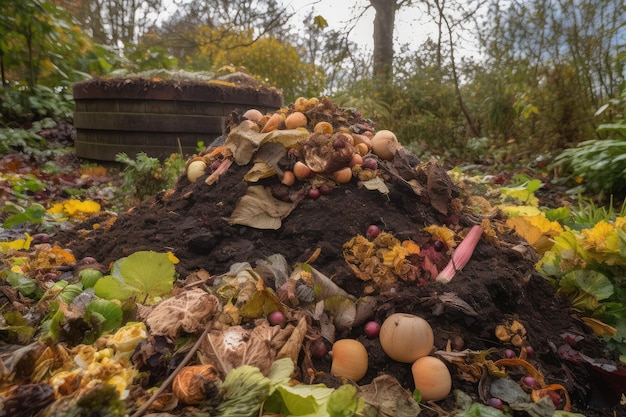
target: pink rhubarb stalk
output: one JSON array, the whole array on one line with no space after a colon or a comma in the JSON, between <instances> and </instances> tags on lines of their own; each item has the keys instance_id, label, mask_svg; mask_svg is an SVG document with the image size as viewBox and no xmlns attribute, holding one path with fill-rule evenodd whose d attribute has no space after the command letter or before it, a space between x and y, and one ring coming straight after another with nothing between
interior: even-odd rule
<instances>
[{"instance_id":1,"label":"pink rhubarb stalk","mask_svg":"<svg viewBox=\"0 0 626 417\"><path fill-rule=\"evenodd\" d=\"M447 265L439 274L436 278L436 281L447 283L454 277L457 271L459 271L467 264L471 257L477 244L482 236L483 230L481 226L475 224L471 229L467 235L459 245L452 255L450 262Z\"/></svg>"}]
</instances>

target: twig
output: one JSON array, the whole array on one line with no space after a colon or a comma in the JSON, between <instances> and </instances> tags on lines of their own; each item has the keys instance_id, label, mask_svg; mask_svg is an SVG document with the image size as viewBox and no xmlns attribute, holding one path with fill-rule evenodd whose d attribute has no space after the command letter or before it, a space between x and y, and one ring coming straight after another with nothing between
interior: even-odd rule
<instances>
[{"instance_id":1,"label":"twig","mask_svg":"<svg viewBox=\"0 0 626 417\"><path fill-rule=\"evenodd\" d=\"M206 337L212 326L211 327L212 322L210 320L203 332L184 358L176 368L162 384L158 390L153 394L151 398L138 409L131 417L139 417L143 415L157 398L168 388L176 376L187 364L200 347L202 342Z\"/></svg>"}]
</instances>

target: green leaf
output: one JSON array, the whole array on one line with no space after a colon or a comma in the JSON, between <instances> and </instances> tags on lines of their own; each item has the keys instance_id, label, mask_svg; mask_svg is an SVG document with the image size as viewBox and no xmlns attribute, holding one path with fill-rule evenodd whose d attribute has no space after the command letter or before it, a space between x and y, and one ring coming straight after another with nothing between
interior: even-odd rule
<instances>
[{"instance_id":1,"label":"green leaf","mask_svg":"<svg viewBox=\"0 0 626 417\"><path fill-rule=\"evenodd\" d=\"M6 229L25 223L40 224L45 216L46 210L42 205L38 204L33 204L26 208L23 212L12 215L8 217L3 223L2 227Z\"/></svg>"},{"instance_id":2,"label":"green leaf","mask_svg":"<svg viewBox=\"0 0 626 417\"><path fill-rule=\"evenodd\" d=\"M159 298L166 295L171 291L175 277L175 267L167 254L150 251L140 251L115 262L111 274L98 280L94 287L96 296L109 300L114 299L122 301L134 296L141 302L148 304L155 304Z\"/></svg>"},{"instance_id":3,"label":"green leaf","mask_svg":"<svg viewBox=\"0 0 626 417\"><path fill-rule=\"evenodd\" d=\"M363 408L363 400L359 398L357 390L355 386L346 384L341 386L332 392L328 402L327 409L331 417L351 417L355 415L358 410Z\"/></svg>"},{"instance_id":4,"label":"green leaf","mask_svg":"<svg viewBox=\"0 0 626 417\"><path fill-rule=\"evenodd\" d=\"M78 275L80 280L81 285L85 288L90 288L94 287L97 282L102 278L103 278L103 274L99 271L91 268L87 268L80 271Z\"/></svg>"},{"instance_id":5,"label":"green leaf","mask_svg":"<svg viewBox=\"0 0 626 417\"><path fill-rule=\"evenodd\" d=\"M7 281L12 287L18 291L23 295L28 296L34 293L37 289L37 285L35 281L17 272L9 271L7 275Z\"/></svg>"},{"instance_id":6,"label":"green leaf","mask_svg":"<svg viewBox=\"0 0 626 417\"><path fill-rule=\"evenodd\" d=\"M104 319L104 325L101 327L104 332L119 328L122 322L122 317L123 313L121 308L116 302L106 300L97 299L90 302L87 306L85 313L85 318L88 323L90 322L89 317L96 314L101 318Z\"/></svg>"},{"instance_id":7,"label":"green leaf","mask_svg":"<svg viewBox=\"0 0 626 417\"><path fill-rule=\"evenodd\" d=\"M87 305L85 313L83 317L85 321L91 326L93 330L85 342L86 343L92 343L102 334L116 329L120 327L122 322L123 312L120 306L114 302L107 300L97 299L92 301Z\"/></svg>"}]
</instances>

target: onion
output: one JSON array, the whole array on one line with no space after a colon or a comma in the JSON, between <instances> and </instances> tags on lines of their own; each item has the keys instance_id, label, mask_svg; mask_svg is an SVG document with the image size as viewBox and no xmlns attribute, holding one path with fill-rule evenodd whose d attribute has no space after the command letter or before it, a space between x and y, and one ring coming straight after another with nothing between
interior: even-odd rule
<instances>
[{"instance_id":1,"label":"onion","mask_svg":"<svg viewBox=\"0 0 626 417\"><path fill-rule=\"evenodd\" d=\"M361 343L353 339L342 339L334 342L331 353L332 357L331 374L335 376L348 378L356 382L363 378L367 372L368 366L368 356L367 351Z\"/></svg>"},{"instance_id":2,"label":"onion","mask_svg":"<svg viewBox=\"0 0 626 417\"><path fill-rule=\"evenodd\" d=\"M372 151L378 156L382 159L386 160L390 160L394 158L396 152L401 146L398 141L394 133L388 130L379 130L374 136L371 141L372 145Z\"/></svg>"},{"instance_id":3,"label":"onion","mask_svg":"<svg viewBox=\"0 0 626 417\"><path fill-rule=\"evenodd\" d=\"M403 313L396 313L391 315L383 322L380 332L380 342L383 349L388 356L399 362L412 363L418 359L429 354L433 348L434 338L432 329L428 322L422 318L414 315Z\"/></svg>"},{"instance_id":4,"label":"onion","mask_svg":"<svg viewBox=\"0 0 626 417\"><path fill-rule=\"evenodd\" d=\"M437 401L447 397L450 392L452 385L452 380L451 375L445 363L436 357L428 356L424 356L413 363L412 368L412 372L415 384L415 388L420 392L423 401Z\"/></svg>"},{"instance_id":5,"label":"onion","mask_svg":"<svg viewBox=\"0 0 626 417\"><path fill-rule=\"evenodd\" d=\"M379 323L375 321L370 321L366 323L364 327L364 331L366 335L369 339L373 339L379 336L380 330L381 327Z\"/></svg>"}]
</instances>

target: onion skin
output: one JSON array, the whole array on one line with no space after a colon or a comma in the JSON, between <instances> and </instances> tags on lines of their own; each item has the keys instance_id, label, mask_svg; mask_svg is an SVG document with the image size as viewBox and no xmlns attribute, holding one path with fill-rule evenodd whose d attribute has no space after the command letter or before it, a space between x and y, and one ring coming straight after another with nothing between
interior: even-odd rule
<instances>
[{"instance_id":1,"label":"onion skin","mask_svg":"<svg viewBox=\"0 0 626 417\"><path fill-rule=\"evenodd\" d=\"M368 353L364 346L356 340L352 339L342 339L334 342L331 353L332 357L331 374L335 376L348 378L356 382L363 378L367 372L368 366Z\"/></svg>"},{"instance_id":2,"label":"onion skin","mask_svg":"<svg viewBox=\"0 0 626 417\"><path fill-rule=\"evenodd\" d=\"M434 342L434 337L432 329L428 322L422 318L414 315L403 313L396 313L389 316L383 323L381 327L379 338L383 349L387 355L398 362L409 363L413 363L418 359L427 355L432 351Z\"/></svg>"},{"instance_id":3,"label":"onion skin","mask_svg":"<svg viewBox=\"0 0 626 417\"><path fill-rule=\"evenodd\" d=\"M420 392L423 401L437 401L443 399L449 395L452 385L452 380L450 372L444 362L437 358L432 356L425 356L415 361L412 366L412 372L415 384L415 388Z\"/></svg>"}]
</instances>

